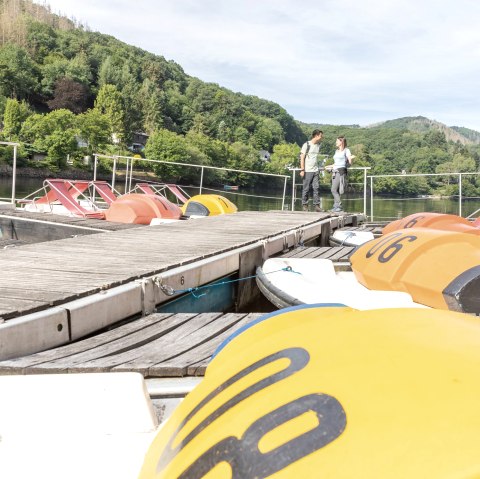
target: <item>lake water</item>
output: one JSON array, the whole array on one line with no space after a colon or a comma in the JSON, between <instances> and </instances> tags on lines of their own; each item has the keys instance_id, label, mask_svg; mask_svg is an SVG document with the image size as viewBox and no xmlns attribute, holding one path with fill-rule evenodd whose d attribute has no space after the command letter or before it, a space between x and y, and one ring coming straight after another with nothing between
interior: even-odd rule
<instances>
[{"instance_id":1,"label":"lake water","mask_svg":"<svg viewBox=\"0 0 480 479\"><path fill-rule=\"evenodd\" d=\"M459 204L456 198L389 198L375 196L373 203L373 221L386 221L401 218L417 212L423 211L453 214L459 214ZM259 190L253 191L241 189L237 192L208 189L204 188L203 193L218 193L228 198L237 206L240 211L257 211L278 210L282 209L282 191L278 190L271 191ZM16 198L22 198L41 188L44 180L35 178L17 177L16 186ZM363 193L347 194L342 197L344 209L350 212L364 212L364 206ZM0 176L0 199L8 201L11 197L11 178ZM464 200L462 204L462 216L467 216L480 208L480 198ZM322 191L321 196L322 207L327 210L333 207L333 199L330 191ZM291 191L287 190L290 195L286 197L283 209L291 210ZM301 195L300 187L297 187L297 199L295 203L295 210L301 210L301 203L299 199ZM371 211L370 198L368 193L367 202L367 214L370 220ZM198 188L185 188L190 195L198 194ZM123 183L117 183L116 188L121 192L125 192Z\"/></svg>"}]
</instances>

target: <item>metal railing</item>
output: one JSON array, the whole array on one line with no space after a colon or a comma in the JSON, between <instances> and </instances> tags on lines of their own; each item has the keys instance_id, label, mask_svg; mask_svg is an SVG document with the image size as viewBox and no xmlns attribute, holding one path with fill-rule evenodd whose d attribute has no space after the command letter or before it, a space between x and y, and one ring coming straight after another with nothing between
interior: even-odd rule
<instances>
[{"instance_id":1,"label":"metal railing","mask_svg":"<svg viewBox=\"0 0 480 479\"><path fill-rule=\"evenodd\" d=\"M297 168L288 168L292 176L229 168L149 159L118 155L107 155L96 153L94 157L94 165L93 182L97 179L98 160L101 158L113 161L111 187L115 190L115 183L119 161L124 161L126 166L125 175L125 192L132 191L133 172L134 162L142 162L180 166L200 169L200 178L198 187L201 195L202 190L218 191L205 187L203 183L205 169L214 170L260 176L274 177L283 179L283 193L281 199L282 203L281 210L285 209L287 182L291 177L292 183L291 210L295 211L295 202L297 201L296 188L302 184L296 184L296 172L301 170ZM463 176L479 176L480 172L450 173L407 173L383 175L366 175L370 167L352 167L348 170L363 170L363 214L374 222L374 180L381 178L450 177L456 177L458 182L458 215L463 216L462 202L465 198L463 190ZM13 146L13 160L12 183L10 202L15 206L17 155L17 149L21 144L13 142L0 142L0 145ZM480 213L480 207L467 216L474 217ZM279 200L279 197L263 196L257 197ZM368 205L368 187L370 191L370 209ZM258 196L256 195L247 195L235 192L235 194L246 196Z\"/></svg>"},{"instance_id":2,"label":"metal railing","mask_svg":"<svg viewBox=\"0 0 480 479\"><path fill-rule=\"evenodd\" d=\"M371 170L371 167L349 167L348 170L363 170L363 213L366 217L367 213L367 170ZM302 183L296 184L296 172L302 170L299 168L288 168L292 173L292 199L291 203L292 211L294 211L295 207L295 202L297 199L296 195L296 191L297 187L302 185ZM322 167L321 172L326 171Z\"/></svg>"},{"instance_id":3,"label":"metal railing","mask_svg":"<svg viewBox=\"0 0 480 479\"><path fill-rule=\"evenodd\" d=\"M0 141L0 145L11 146L13 146L14 150L13 156L12 177L11 199L11 204L15 205L16 198L15 200L16 189L16 175L17 153L17 149L20 145L19 143L11 142L6 142Z\"/></svg>"},{"instance_id":4,"label":"metal railing","mask_svg":"<svg viewBox=\"0 0 480 479\"><path fill-rule=\"evenodd\" d=\"M236 169L203 165L158 160L143 158L139 158L116 155L112 155L94 154L94 181L96 181L98 159L102 158L113 161L112 182L112 186L115 187L115 177L119 158L125 160L126 166L125 187L125 191L129 191L132 189L133 171L133 166L135 161L169 165L176 165L186 167L200 168L199 194L202 194L202 189L204 189L203 182L205 169L254 175L257 176L264 176L282 178L283 180L282 211L284 208L286 195L287 181L291 178L287 175L284 175Z\"/></svg>"},{"instance_id":5,"label":"metal railing","mask_svg":"<svg viewBox=\"0 0 480 479\"><path fill-rule=\"evenodd\" d=\"M379 178L397 178L420 177L458 177L458 186L459 190L458 199L458 216L462 216L462 202L464 198L462 188L462 176L480 175L480 172L466 172L464 173L426 173L422 174L418 173L408 173L384 175L369 175L367 179L370 179L370 218L372 222L374 219L374 200L373 202L374 194L374 179ZM480 208L471 214L467 217L472 217L480 212Z\"/></svg>"}]
</instances>

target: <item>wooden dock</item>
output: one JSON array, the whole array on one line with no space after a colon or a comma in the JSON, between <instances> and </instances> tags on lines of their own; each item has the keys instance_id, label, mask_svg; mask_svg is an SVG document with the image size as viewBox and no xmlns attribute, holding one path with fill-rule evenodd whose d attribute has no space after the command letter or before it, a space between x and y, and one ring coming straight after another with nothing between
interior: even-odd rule
<instances>
[{"instance_id":1,"label":"wooden dock","mask_svg":"<svg viewBox=\"0 0 480 479\"><path fill-rule=\"evenodd\" d=\"M327 213L275 212L247 212L196 219L155 226L128 228L0 250L0 321L0 359L7 359L71 342L131 316L155 312L156 305L171 299L162 287L166 285L175 290L194 288L236 272L242 277L253 274L257 266L268 257L315 239L326 242L331 231L340 226L357 223L359 215L332 216ZM28 344L27 337L35 339L35 345Z\"/></svg>"},{"instance_id":2,"label":"wooden dock","mask_svg":"<svg viewBox=\"0 0 480 479\"><path fill-rule=\"evenodd\" d=\"M0 362L0 374L82 373L89 372L118 372L122 371L139 372L146 378L171 377L202 376L211 357L220 344L238 329L263 315L262 313L205 313L197 314L193 313L179 314L155 313L133 321L113 329L79 341L46 351L23 357ZM294 257L327 258L340 261L347 261L354 248L348 247L300 247L283 256Z\"/></svg>"}]
</instances>

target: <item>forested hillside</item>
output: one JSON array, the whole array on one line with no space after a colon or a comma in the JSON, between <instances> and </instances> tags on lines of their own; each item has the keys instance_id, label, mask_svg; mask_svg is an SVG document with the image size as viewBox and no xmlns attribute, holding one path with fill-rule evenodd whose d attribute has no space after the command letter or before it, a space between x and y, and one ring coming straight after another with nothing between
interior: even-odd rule
<instances>
[{"instance_id":1,"label":"forested hillside","mask_svg":"<svg viewBox=\"0 0 480 479\"><path fill-rule=\"evenodd\" d=\"M86 168L84 157L96 153L133 155L128 149L135 141L136 134L143 133L148 139L143 155L153 159L287 174L286 166L295 163L301 145L310 135L313 128L320 126L325 132L324 153L333 155L336 135L346 135L352 152L357 156L357 165L370 166L374 173L475 171L479 166L478 145L480 134L463 128L450 129L427 119L400 119L369 128L303 124L297 121L281 106L268 100L238 93L187 75L177 63L122 42L111 36L91 31L79 22L52 14L48 7L35 4L28 0L0 0L0 100L1 140L21 142L20 155L23 165L36 166L47 165L53 172L67 168L67 157L74 160L75 166ZM188 170L177 167L156 169L156 173L169 180L190 181ZM444 194L455 192L456 184L450 180L441 185L426 180L419 186L409 186L427 192L441 188ZM406 189L397 182L385 182L384 192L404 193ZM237 176L228 180L253 187L251 178ZM11 153L5 148L0 148L0 161L10 161ZM44 162L32 162L34 152L45 155ZM272 153L269 161L263 160L263 150ZM470 182L472 190L480 190L473 177ZM226 179L210 175L209 180L213 182Z\"/></svg>"}]
</instances>

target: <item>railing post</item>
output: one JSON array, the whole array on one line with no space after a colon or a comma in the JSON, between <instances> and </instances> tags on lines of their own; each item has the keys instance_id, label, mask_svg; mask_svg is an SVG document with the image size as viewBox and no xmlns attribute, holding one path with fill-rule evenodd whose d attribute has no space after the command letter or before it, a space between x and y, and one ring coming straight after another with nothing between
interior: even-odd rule
<instances>
[{"instance_id":1,"label":"railing post","mask_svg":"<svg viewBox=\"0 0 480 479\"><path fill-rule=\"evenodd\" d=\"M374 213L373 202L373 176L371 176L370 179L371 180L370 185L371 192L370 195L370 201L371 205L370 210L371 221L373 222L374 221L373 217L374 219L373 211Z\"/></svg>"},{"instance_id":2,"label":"railing post","mask_svg":"<svg viewBox=\"0 0 480 479\"><path fill-rule=\"evenodd\" d=\"M16 185L16 173L17 153L17 144L14 144L14 153L13 162L12 183L12 196L11 201L12 205L15 205Z\"/></svg>"},{"instance_id":3,"label":"railing post","mask_svg":"<svg viewBox=\"0 0 480 479\"><path fill-rule=\"evenodd\" d=\"M296 171L297 170L293 169L292 182L292 213L294 210L295 203L296 183Z\"/></svg>"},{"instance_id":4,"label":"railing post","mask_svg":"<svg viewBox=\"0 0 480 479\"><path fill-rule=\"evenodd\" d=\"M129 159L127 156L126 161L126 165L125 182L125 193L127 193L129 192L128 187L128 182L129 164Z\"/></svg>"},{"instance_id":5,"label":"railing post","mask_svg":"<svg viewBox=\"0 0 480 479\"><path fill-rule=\"evenodd\" d=\"M114 164L113 162L112 180L112 189L114 192L115 188L116 170L117 162L117 156L113 156Z\"/></svg>"},{"instance_id":6,"label":"railing post","mask_svg":"<svg viewBox=\"0 0 480 479\"><path fill-rule=\"evenodd\" d=\"M286 193L287 183L287 177L285 177L284 180L284 185L282 201L282 208L281 206L282 211L284 210L285 202Z\"/></svg>"},{"instance_id":7,"label":"railing post","mask_svg":"<svg viewBox=\"0 0 480 479\"><path fill-rule=\"evenodd\" d=\"M364 168L364 208L363 213L366 218L367 212L367 168Z\"/></svg>"},{"instance_id":8,"label":"railing post","mask_svg":"<svg viewBox=\"0 0 480 479\"><path fill-rule=\"evenodd\" d=\"M462 216L462 175L463 174L459 173L459 216Z\"/></svg>"},{"instance_id":9,"label":"railing post","mask_svg":"<svg viewBox=\"0 0 480 479\"><path fill-rule=\"evenodd\" d=\"M204 171L204 167L202 165L201 170L201 174L200 185L199 194L202 194L203 180Z\"/></svg>"},{"instance_id":10,"label":"railing post","mask_svg":"<svg viewBox=\"0 0 480 479\"><path fill-rule=\"evenodd\" d=\"M129 185L129 189L127 190L131 191L132 187L133 168L134 162L134 158L131 158L130 169Z\"/></svg>"},{"instance_id":11,"label":"railing post","mask_svg":"<svg viewBox=\"0 0 480 479\"><path fill-rule=\"evenodd\" d=\"M94 154L94 170L93 181L96 181L97 177L97 156L98 155Z\"/></svg>"}]
</instances>

